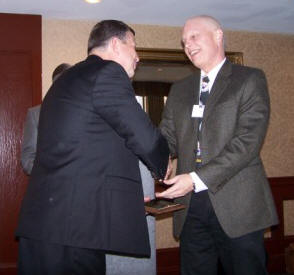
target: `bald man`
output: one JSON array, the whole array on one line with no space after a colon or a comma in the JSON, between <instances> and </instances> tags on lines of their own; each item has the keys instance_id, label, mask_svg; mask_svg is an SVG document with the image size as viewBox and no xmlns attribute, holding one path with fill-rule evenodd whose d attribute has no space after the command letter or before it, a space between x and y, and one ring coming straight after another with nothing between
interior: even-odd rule
<instances>
[{"instance_id":1,"label":"bald man","mask_svg":"<svg viewBox=\"0 0 294 275\"><path fill-rule=\"evenodd\" d=\"M226 274L243 275L259 275L266 274L265 251L263 241L264 229L279 223L271 192L260 156L269 121L270 105L266 79L264 73L258 69L232 64L225 56L223 31L218 21L210 16L198 16L190 19L185 23L182 34L182 43L187 56L199 71L173 85L169 94L160 127L169 144L172 156L178 159L177 176L164 182L172 187L156 196L168 198L179 198L176 200L187 205L185 210L176 212L174 218L174 234L180 238L181 262L181 274L213 275L218 273L217 266L220 261Z\"/></svg>"}]
</instances>

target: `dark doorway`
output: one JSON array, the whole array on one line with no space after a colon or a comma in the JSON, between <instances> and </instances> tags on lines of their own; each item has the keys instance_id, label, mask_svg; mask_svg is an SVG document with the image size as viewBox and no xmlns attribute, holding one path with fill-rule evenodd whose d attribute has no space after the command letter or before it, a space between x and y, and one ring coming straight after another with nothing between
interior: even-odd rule
<instances>
[{"instance_id":1,"label":"dark doorway","mask_svg":"<svg viewBox=\"0 0 294 275\"><path fill-rule=\"evenodd\" d=\"M144 109L148 114L152 122L157 126L158 126L161 120L161 118L162 112L164 107L165 99L168 95L171 85L171 83L162 82L142 81L135 81L134 80L133 85L136 95L144 97L143 98L143 107Z\"/></svg>"}]
</instances>

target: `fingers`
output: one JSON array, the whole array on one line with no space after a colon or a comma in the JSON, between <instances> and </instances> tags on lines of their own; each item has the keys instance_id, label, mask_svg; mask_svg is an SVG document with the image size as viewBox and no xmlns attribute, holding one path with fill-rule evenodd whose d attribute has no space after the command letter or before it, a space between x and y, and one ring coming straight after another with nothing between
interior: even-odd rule
<instances>
[{"instance_id":1,"label":"fingers","mask_svg":"<svg viewBox=\"0 0 294 275\"><path fill-rule=\"evenodd\" d=\"M173 171L173 167L172 162L170 157L167 170L164 180L167 180L169 178Z\"/></svg>"},{"instance_id":2,"label":"fingers","mask_svg":"<svg viewBox=\"0 0 294 275\"><path fill-rule=\"evenodd\" d=\"M165 184L172 185L173 183L173 186L172 186L166 190L160 193L156 193L156 197L163 198L174 199L172 198L180 197L185 195L189 192L193 190L193 182L191 176L188 174L184 174L175 177L169 180L164 181Z\"/></svg>"},{"instance_id":3,"label":"fingers","mask_svg":"<svg viewBox=\"0 0 294 275\"><path fill-rule=\"evenodd\" d=\"M171 185L177 182L178 176L177 176L173 178L168 180L164 180L163 183L167 185Z\"/></svg>"},{"instance_id":4,"label":"fingers","mask_svg":"<svg viewBox=\"0 0 294 275\"><path fill-rule=\"evenodd\" d=\"M172 198L178 197L178 192L177 187L175 190L174 186L173 186L168 189L160 193L155 193L156 197L161 198L174 199Z\"/></svg>"},{"instance_id":5,"label":"fingers","mask_svg":"<svg viewBox=\"0 0 294 275\"><path fill-rule=\"evenodd\" d=\"M168 168L166 174L164 178L164 180L167 180L170 176L172 172L173 171Z\"/></svg>"},{"instance_id":6,"label":"fingers","mask_svg":"<svg viewBox=\"0 0 294 275\"><path fill-rule=\"evenodd\" d=\"M148 202L152 199L150 197L144 197L144 202Z\"/></svg>"}]
</instances>

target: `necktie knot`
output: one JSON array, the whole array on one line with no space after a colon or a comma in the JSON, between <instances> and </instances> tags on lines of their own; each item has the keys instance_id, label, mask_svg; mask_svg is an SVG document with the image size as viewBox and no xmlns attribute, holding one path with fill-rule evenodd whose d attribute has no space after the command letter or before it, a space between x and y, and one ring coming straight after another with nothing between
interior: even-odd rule
<instances>
[{"instance_id":1,"label":"necktie knot","mask_svg":"<svg viewBox=\"0 0 294 275\"><path fill-rule=\"evenodd\" d=\"M200 100L203 105L205 105L208 97L209 95L209 87L208 82L209 84L209 80L208 76L205 76L202 78L201 87Z\"/></svg>"},{"instance_id":2,"label":"necktie knot","mask_svg":"<svg viewBox=\"0 0 294 275\"><path fill-rule=\"evenodd\" d=\"M204 76L202 79L202 83L203 82L209 83L209 79L208 76Z\"/></svg>"}]
</instances>

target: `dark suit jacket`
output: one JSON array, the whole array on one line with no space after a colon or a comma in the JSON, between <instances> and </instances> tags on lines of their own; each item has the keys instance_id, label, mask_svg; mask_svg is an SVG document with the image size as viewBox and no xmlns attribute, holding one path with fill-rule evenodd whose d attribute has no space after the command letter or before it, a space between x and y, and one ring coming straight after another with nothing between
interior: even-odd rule
<instances>
[{"instance_id":1,"label":"dark suit jacket","mask_svg":"<svg viewBox=\"0 0 294 275\"><path fill-rule=\"evenodd\" d=\"M163 115L163 119L160 126L163 134L168 140L172 154L178 158L177 174L187 173L195 171L207 186L210 198L216 214L225 232L231 237L237 237L256 230L266 228L278 222L277 216L272 196L260 156L260 152L267 129L270 109L266 80L263 72L257 69L232 64L227 60L219 72L214 83L206 105L202 122L200 137L200 142L203 166L196 170L195 163L195 153L199 119L191 117L193 105L198 104L200 72L174 84L171 89ZM174 222L175 235L179 237L188 209L176 212ZM190 194L178 200L188 205L190 200Z\"/></svg>"},{"instance_id":2,"label":"dark suit jacket","mask_svg":"<svg viewBox=\"0 0 294 275\"><path fill-rule=\"evenodd\" d=\"M151 122L136 100L130 80L122 67L115 62L103 60L96 56L89 56L86 60L69 69L53 83L42 103L38 132L37 155L26 194L22 206L18 228L16 235L71 246L106 250L136 254L149 255L150 249L144 207L142 186L138 163L139 157L157 177L161 178L165 175L169 152L167 142Z\"/></svg>"}]
</instances>

